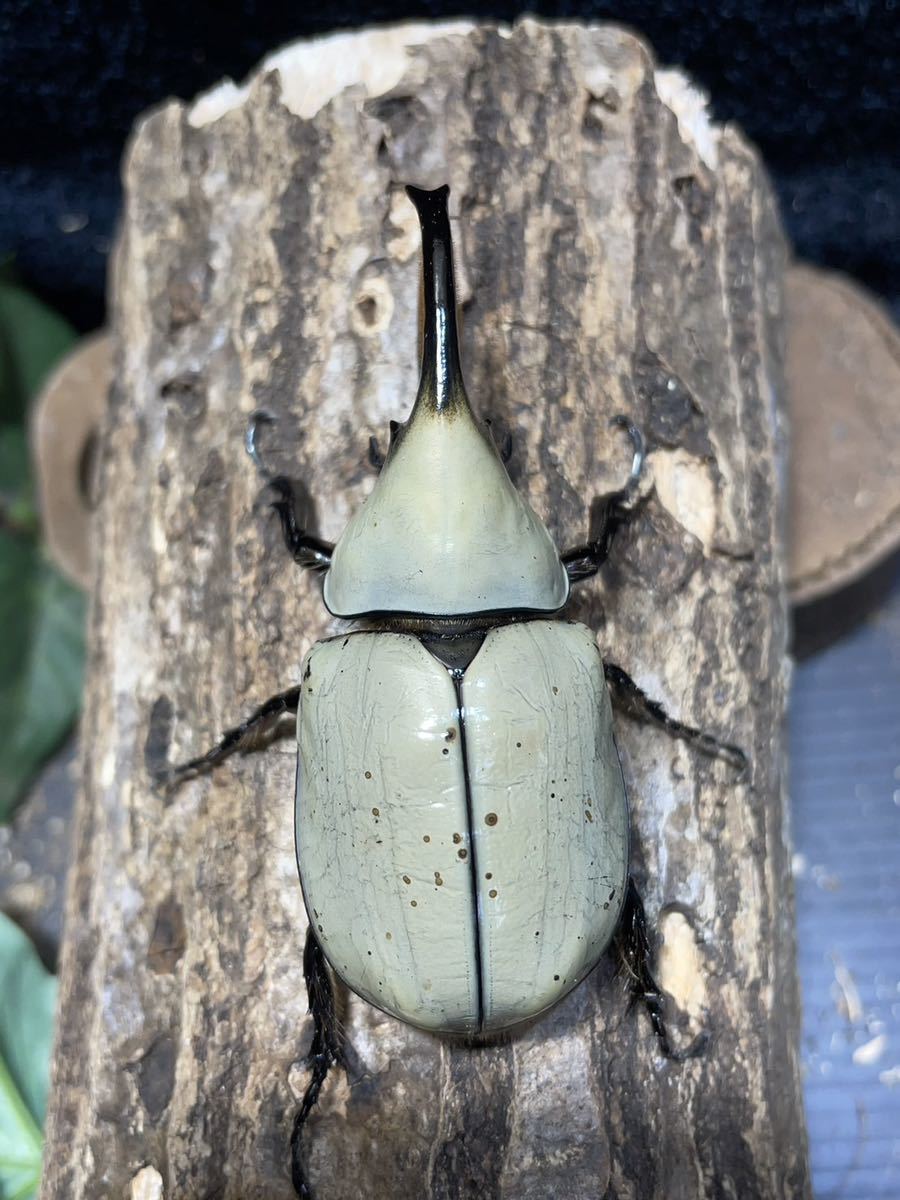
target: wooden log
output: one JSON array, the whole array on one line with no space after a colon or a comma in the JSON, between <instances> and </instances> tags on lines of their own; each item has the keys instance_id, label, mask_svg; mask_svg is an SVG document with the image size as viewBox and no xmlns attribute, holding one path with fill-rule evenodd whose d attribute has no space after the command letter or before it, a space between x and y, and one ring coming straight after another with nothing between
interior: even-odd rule
<instances>
[{"instance_id":1,"label":"wooden log","mask_svg":"<svg viewBox=\"0 0 900 1200\"><path fill-rule=\"evenodd\" d=\"M475 406L513 434L512 474L562 545L583 537L592 497L624 479L631 451L607 421L624 411L644 425L651 449L645 502L599 581L580 586L570 614L593 625L610 656L677 714L743 744L753 761L749 780L626 718L616 731L633 808L633 869L664 939L660 968L680 1040L710 1030L707 1054L682 1065L661 1062L648 1025L605 964L551 1013L505 1045L475 1051L440 1043L347 996L348 1076L333 1075L310 1126L309 1157L318 1200L339 1198L806 1197L809 1193L796 1044L799 1025L781 727L787 686L784 577L781 289L786 247L759 157L735 129L713 127L684 78L657 70L645 44L619 28L524 22L509 30L480 26L371 32L286 51L240 91L227 87L191 106L170 102L140 122L124 164L126 207L112 278L118 373L105 445L85 732L84 788L62 966L62 999L42 1198L142 1195L288 1198L287 1142L310 1032L300 959L305 921L292 844L294 750L290 738L163 798L149 784L153 767L197 753L255 702L294 682L306 647L333 629L316 584L291 567L242 441L248 413L262 406L278 417L265 446L277 469L301 475L318 501L319 533L333 539L372 484L366 441L409 410L417 380L418 236L401 183L451 184L467 378Z\"/></svg>"}]
</instances>

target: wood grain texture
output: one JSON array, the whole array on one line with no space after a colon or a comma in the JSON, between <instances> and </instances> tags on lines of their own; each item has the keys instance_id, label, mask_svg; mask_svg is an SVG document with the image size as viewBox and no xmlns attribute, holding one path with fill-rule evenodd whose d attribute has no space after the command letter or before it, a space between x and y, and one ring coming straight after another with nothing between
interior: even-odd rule
<instances>
[{"instance_id":1,"label":"wood grain texture","mask_svg":"<svg viewBox=\"0 0 900 1200\"><path fill-rule=\"evenodd\" d=\"M304 918L292 847L293 743L286 741L163 798L150 788L148 768L195 753L252 703L296 681L303 652L332 630L315 585L292 570L241 443L248 412L264 406L279 418L265 447L277 468L301 474L319 501L320 534L333 539L370 485L365 441L405 414L416 390L416 218L399 185L452 184L468 387L475 407L514 433L513 477L562 544L581 540L592 496L622 481L631 453L606 423L622 411L643 423L651 447L646 502L599 581L582 586L568 614L594 626L607 653L678 714L737 740L753 758L749 781L628 720L617 734L634 816L632 866L666 937L662 976L681 1007L680 1037L707 1026L715 1038L706 1056L682 1066L661 1063L644 1017L630 1011L606 964L548 1015L511 1043L472 1052L414 1032L350 997L345 1009L350 1071L330 1083L311 1128L311 1170L319 1197L588 1198L807 1197L808 1185L796 1052L798 1020L781 729L786 689L781 400L783 238L759 159L734 129L708 130L636 38L614 27L544 26L526 20L510 32L478 27L418 47L381 95L346 87L316 112L286 68L255 78L243 99L204 124L172 102L140 122L125 162L126 209L112 280L118 373L105 445L85 733L85 784L69 903L43 1200L122 1196L141 1167L159 1171L167 1197L290 1197L285 1148L309 1033L300 963ZM378 66L367 35L340 52Z\"/></svg>"}]
</instances>

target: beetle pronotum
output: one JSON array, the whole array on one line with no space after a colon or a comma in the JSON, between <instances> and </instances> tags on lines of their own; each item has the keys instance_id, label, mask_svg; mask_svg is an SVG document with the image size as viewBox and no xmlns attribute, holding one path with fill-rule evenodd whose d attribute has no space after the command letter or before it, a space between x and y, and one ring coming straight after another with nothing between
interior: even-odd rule
<instances>
[{"instance_id":1,"label":"beetle pronotum","mask_svg":"<svg viewBox=\"0 0 900 1200\"><path fill-rule=\"evenodd\" d=\"M628 808L613 732L610 694L630 711L742 768L742 751L669 717L617 666L603 662L590 629L559 617L573 584L593 576L608 556L617 530L629 515L644 457L643 438L625 418L615 418L633 444L633 466L626 486L593 506L599 517L588 541L560 554L541 520L514 488L488 430L476 420L466 395L459 358L447 186L430 192L408 187L422 227L424 291L422 371L415 405L405 426L394 426L387 457L372 448L379 479L334 546L299 526L291 483L284 477L269 477L288 550L299 565L323 573L327 610L356 627L313 646L303 662L300 684L268 700L206 754L168 771L170 785L214 766L288 713L297 713L296 846L309 920L303 966L314 1024L310 1081L295 1119L291 1143L292 1182L299 1197L311 1196L301 1151L302 1129L331 1067L341 1060L331 971L362 997L404 1021L439 1035L485 1039L515 1027L548 1009L590 972L611 945L650 1017L663 1055L680 1059L699 1052L703 1037L681 1052L671 1045L652 965L643 907L628 870ZM248 450L261 467L256 441L259 414L248 431Z\"/></svg>"}]
</instances>

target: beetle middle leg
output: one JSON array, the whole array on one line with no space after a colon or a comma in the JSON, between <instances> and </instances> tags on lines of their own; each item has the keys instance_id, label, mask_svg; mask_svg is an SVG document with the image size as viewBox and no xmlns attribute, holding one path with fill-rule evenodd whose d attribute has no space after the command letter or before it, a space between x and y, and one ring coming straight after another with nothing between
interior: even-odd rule
<instances>
[{"instance_id":1,"label":"beetle middle leg","mask_svg":"<svg viewBox=\"0 0 900 1200\"><path fill-rule=\"evenodd\" d=\"M645 909L633 879L629 876L623 910L613 944L614 953L621 971L626 977L633 1003L641 1003L648 1014L662 1054L670 1060L683 1061L701 1055L709 1041L709 1034L702 1032L683 1050L674 1049L665 1018L665 997L651 970L652 950Z\"/></svg>"},{"instance_id":2,"label":"beetle middle leg","mask_svg":"<svg viewBox=\"0 0 900 1200\"><path fill-rule=\"evenodd\" d=\"M633 458L631 472L624 487L595 500L591 506L591 523L588 542L564 552L560 557L572 583L591 578L608 558L616 532L629 518L632 512L632 504L643 467L645 456L645 443L641 431L623 415L616 415L609 424L626 429L633 446Z\"/></svg>"},{"instance_id":3,"label":"beetle middle leg","mask_svg":"<svg viewBox=\"0 0 900 1200\"><path fill-rule=\"evenodd\" d=\"M299 685L275 695L258 707L241 723L225 732L220 740L208 751L183 763L161 770L156 781L167 788L173 788L186 780L207 772L233 754L255 748L274 730L283 716L297 713L301 689Z\"/></svg>"},{"instance_id":4,"label":"beetle middle leg","mask_svg":"<svg viewBox=\"0 0 900 1200\"><path fill-rule=\"evenodd\" d=\"M343 1063L343 1049L333 987L326 960L318 941L310 925L307 930L303 964L310 1011L313 1018L313 1036L307 1059L312 1073L293 1123L290 1142L292 1183L297 1196L304 1200L309 1200L312 1196L302 1152L302 1140L304 1128L331 1068Z\"/></svg>"},{"instance_id":5,"label":"beetle middle leg","mask_svg":"<svg viewBox=\"0 0 900 1200\"><path fill-rule=\"evenodd\" d=\"M724 742L712 735L671 717L659 702L650 698L623 669L612 663L604 662L604 670L612 701L628 715L647 721L666 731L672 736L692 744L703 753L712 757L720 757L743 773L748 767L747 755L736 745Z\"/></svg>"}]
</instances>

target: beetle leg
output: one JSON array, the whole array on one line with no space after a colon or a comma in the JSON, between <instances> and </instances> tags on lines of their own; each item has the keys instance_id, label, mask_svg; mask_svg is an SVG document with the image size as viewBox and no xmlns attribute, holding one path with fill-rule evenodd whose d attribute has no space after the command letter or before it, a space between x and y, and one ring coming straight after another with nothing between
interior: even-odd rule
<instances>
[{"instance_id":1,"label":"beetle leg","mask_svg":"<svg viewBox=\"0 0 900 1200\"><path fill-rule=\"evenodd\" d=\"M665 997L651 970L652 951L645 910L634 881L629 876L623 910L613 944L620 971L626 976L633 1003L641 1002L648 1014L662 1054L670 1060L681 1061L701 1055L709 1041L709 1035L703 1031L683 1051L673 1048L665 1018Z\"/></svg>"},{"instance_id":2,"label":"beetle leg","mask_svg":"<svg viewBox=\"0 0 900 1200\"><path fill-rule=\"evenodd\" d=\"M285 476L277 476L269 480L270 486L276 491L278 498L270 505L279 515L285 544L294 561L302 567L318 571L325 571L330 567L333 545L309 533L297 521L297 495L295 485Z\"/></svg>"},{"instance_id":3,"label":"beetle leg","mask_svg":"<svg viewBox=\"0 0 900 1200\"><path fill-rule=\"evenodd\" d=\"M690 743L703 753L713 757L720 757L735 767L743 774L748 766L747 756L738 746L721 741L712 735L688 725L668 715L660 703L650 698L622 668L605 661L604 670L612 700L628 715L651 723L663 729L672 736Z\"/></svg>"},{"instance_id":4,"label":"beetle leg","mask_svg":"<svg viewBox=\"0 0 900 1200\"><path fill-rule=\"evenodd\" d=\"M311 926L307 930L303 964L309 1003L309 1010L313 1017L313 1036L307 1059L312 1074L294 1120L290 1140L292 1185L300 1200L310 1200L312 1193L307 1177L302 1151L302 1134L310 1112L318 1100L321 1089L331 1068L342 1063L343 1054L341 1033L336 1011L334 992L325 957Z\"/></svg>"},{"instance_id":5,"label":"beetle leg","mask_svg":"<svg viewBox=\"0 0 900 1200\"><path fill-rule=\"evenodd\" d=\"M503 464L507 466L512 458L513 448L513 440L511 431L497 425L491 418L487 417L483 420Z\"/></svg>"},{"instance_id":6,"label":"beetle leg","mask_svg":"<svg viewBox=\"0 0 900 1200\"><path fill-rule=\"evenodd\" d=\"M370 464L375 471L380 473L386 461L386 457L380 447L378 439L374 434L369 437L368 460Z\"/></svg>"},{"instance_id":7,"label":"beetle leg","mask_svg":"<svg viewBox=\"0 0 900 1200\"><path fill-rule=\"evenodd\" d=\"M258 445L258 430L261 425L274 423L275 418L264 410L257 410L251 415L245 437L245 448L257 469L277 494L277 498L270 506L278 513L286 546L297 565L317 571L327 570L330 565L333 545L309 533L305 527L314 506L306 490L284 475L274 475L265 464Z\"/></svg>"},{"instance_id":8,"label":"beetle leg","mask_svg":"<svg viewBox=\"0 0 900 1200\"><path fill-rule=\"evenodd\" d=\"M379 473L386 462L387 455L382 452L378 438L373 434L369 439L368 458L370 465ZM398 432L401 427L399 422L392 419L389 423L389 451L393 446Z\"/></svg>"},{"instance_id":9,"label":"beetle leg","mask_svg":"<svg viewBox=\"0 0 900 1200\"><path fill-rule=\"evenodd\" d=\"M186 780L207 772L234 753L257 748L267 735L274 731L281 717L288 714L296 714L298 708L301 688L296 686L272 697L256 709L241 723L226 731L217 744L207 752L183 763L162 769L156 780L169 790Z\"/></svg>"},{"instance_id":10,"label":"beetle leg","mask_svg":"<svg viewBox=\"0 0 900 1200\"><path fill-rule=\"evenodd\" d=\"M562 553L561 559L572 583L593 577L607 559L616 533L632 514L634 497L643 468L645 456L645 443L641 431L622 414L613 417L609 424L626 429L632 442L633 450L632 468L628 480L623 488L598 498L592 503L589 542Z\"/></svg>"}]
</instances>

